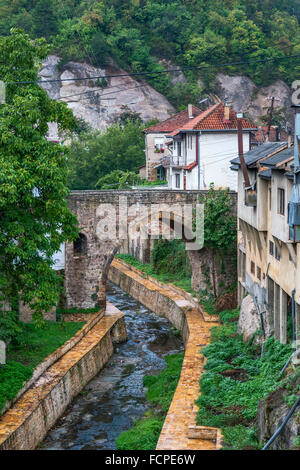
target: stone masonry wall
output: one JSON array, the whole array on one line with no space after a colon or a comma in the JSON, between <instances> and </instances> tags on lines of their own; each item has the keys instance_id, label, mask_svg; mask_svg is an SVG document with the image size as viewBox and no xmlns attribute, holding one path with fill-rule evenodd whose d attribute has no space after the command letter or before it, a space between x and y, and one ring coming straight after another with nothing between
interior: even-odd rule
<instances>
[{"instance_id":1,"label":"stone masonry wall","mask_svg":"<svg viewBox=\"0 0 300 470\"><path fill-rule=\"evenodd\" d=\"M123 208L119 209L120 198L126 198L129 209L133 215L128 217L128 228L133 221L136 213L141 219L141 226L146 223L148 216L145 205L147 209L156 204L164 204L172 210L172 206L189 204L195 207L199 200L199 196L206 191L143 190L132 190L128 191L72 191L69 197L69 206L72 212L77 216L81 233L87 238L87 249L85 255L77 256L74 252L73 243L66 245L66 258L65 275L66 297L67 307L87 308L105 305L106 276L114 255L118 250L122 253L131 253L143 262L149 262L154 240L141 240L137 228L135 233L129 232L126 238L119 240L118 226ZM112 220L115 212L117 223L117 231L115 240L101 241L97 235L97 227L103 219L103 213L98 209L101 204L109 204L106 216ZM197 284L199 265L196 261L192 263L194 284ZM115 223L109 221L107 229L108 236L114 236ZM236 193L231 193L233 199L236 200Z\"/></svg>"}]
</instances>

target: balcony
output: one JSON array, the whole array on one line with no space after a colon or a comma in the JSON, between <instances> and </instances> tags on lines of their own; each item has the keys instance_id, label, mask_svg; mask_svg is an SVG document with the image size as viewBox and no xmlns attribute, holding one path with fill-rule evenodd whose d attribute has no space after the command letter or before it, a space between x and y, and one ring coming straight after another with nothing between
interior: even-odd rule
<instances>
[{"instance_id":1,"label":"balcony","mask_svg":"<svg viewBox=\"0 0 300 470\"><path fill-rule=\"evenodd\" d=\"M170 158L170 166L181 167L187 166L186 165L185 158L182 156L175 156L171 155Z\"/></svg>"}]
</instances>

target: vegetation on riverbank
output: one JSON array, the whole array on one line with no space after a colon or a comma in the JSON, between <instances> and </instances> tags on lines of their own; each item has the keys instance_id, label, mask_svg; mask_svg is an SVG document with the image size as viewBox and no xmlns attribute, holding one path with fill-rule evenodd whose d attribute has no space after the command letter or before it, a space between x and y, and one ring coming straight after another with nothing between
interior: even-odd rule
<instances>
[{"instance_id":1,"label":"vegetation on riverbank","mask_svg":"<svg viewBox=\"0 0 300 470\"><path fill-rule=\"evenodd\" d=\"M146 412L143 418L136 421L131 429L120 434L116 441L118 450L155 450L160 433L180 377L184 353L165 356L167 367L157 375L144 376L144 384L147 389L146 397L151 405L150 411Z\"/></svg>"},{"instance_id":2,"label":"vegetation on riverbank","mask_svg":"<svg viewBox=\"0 0 300 470\"><path fill-rule=\"evenodd\" d=\"M184 242L177 240L170 241L161 239L156 241L153 251L152 250L151 262L143 264L130 255L124 254L117 254L116 257L126 262L127 263L159 281L166 283L171 283L193 294L193 291L191 285L191 268L185 247Z\"/></svg>"},{"instance_id":3,"label":"vegetation on riverbank","mask_svg":"<svg viewBox=\"0 0 300 470\"><path fill-rule=\"evenodd\" d=\"M9 344L7 354L7 364L0 367L0 414L6 402L12 400L23 386L25 382L30 379L36 366L50 354L60 347L80 329L85 325L81 322L66 322L62 323L46 322L43 328L38 327L32 323L22 325L22 340L17 344Z\"/></svg>"},{"instance_id":4,"label":"vegetation on riverbank","mask_svg":"<svg viewBox=\"0 0 300 470\"><path fill-rule=\"evenodd\" d=\"M261 347L253 342L254 338L249 343L243 343L242 336L237 334L237 322L239 314L238 310L225 311L220 314L221 326L213 328L211 332L211 344L204 349L204 355L208 358L205 367L205 371L200 380L201 394L197 402L199 407L198 416L198 424L221 428L224 437L223 448L236 450L245 449L256 449L260 447L257 437L255 417L256 418L259 400L265 397L279 386L282 378L278 375L291 353L291 345L283 345L271 338L266 341L263 358L261 355Z\"/></svg>"}]
</instances>

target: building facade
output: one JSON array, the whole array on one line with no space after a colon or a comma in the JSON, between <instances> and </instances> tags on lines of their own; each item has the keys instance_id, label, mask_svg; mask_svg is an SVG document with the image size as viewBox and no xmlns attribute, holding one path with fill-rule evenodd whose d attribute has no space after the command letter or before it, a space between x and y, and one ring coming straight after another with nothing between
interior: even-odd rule
<instances>
[{"instance_id":1,"label":"building facade","mask_svg":"<svg viewBox=\"0 0 300 470\"><path fill-rule=\"evenodd\" d=\"M223 189L227 188L237 192L237 176L230 169L230 160L238 155L237 120L237 114L224 103L218 103L196 116L191 117L185 125L180 126L168 135L168 140L166 144L169 150L167 157L161 158L159 164L154 168L164 170L170 189L191 190L195 189L208 190L212 182L216 188ZM251 133L257 129L252 122L243 118L242 122L243 136L243 144L245 151L249 151L251 144Z\"/></svg>"},{"instance_id":2,"label":"building facade","mask_svg":"<svg viewBox=\"0 0 300 470\"><path fill-rule=\"evenodd\" d=\"M294 147L285 142L277 142L264 144L246 154L245 159L251 187L246 188L239 158L233 160L231 168L238 173L238 218L239 226L238 249L238 297L240 305L246 294L250 294L257 302L258 310L262 313L266 329L284 344L291 340L294 332L300 329L300 245L292 240L288 219L289 203L292 193L294 178Z\"/></svg>"},{"instance_id":3,"label":"building facade","mask_svg":"<svg viewBox=\"0 0 300 470\"><path fill-rule=\"evenodd\" d=\"M171 150L167 144L170 143L169 135L180 126L184 126L189 120L202 113L202 111L194 106L189 105L187 109L170 117L170 118L151 127L144 130L145 135L146 163L146 178L150 181L154 181L157 179L167 179L167 173L162 166L158 166L163 158L168 158L171 154Z\"/></svg>"}]
</instances>

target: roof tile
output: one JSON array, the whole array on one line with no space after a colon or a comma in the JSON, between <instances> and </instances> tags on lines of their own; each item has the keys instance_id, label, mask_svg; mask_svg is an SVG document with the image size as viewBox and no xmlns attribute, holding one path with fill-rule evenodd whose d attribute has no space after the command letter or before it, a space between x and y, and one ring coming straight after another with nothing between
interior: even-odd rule
<instances>
[{"instance_id":1,"label":"roof tile","mask_svg":"<svg viewBox=\"0 0 300 470\"><path fill-rule=\"evenodd\" d=\"M160 132L171 133L179 127L185 125L189 121L193 121L188 116L188 109L180 112L172 116L166 120L144 130L144 132L148 133L155 132ZM198 116L203 112L198 108L193 105L193 116Z\"/></svg>"}]
</instances>

